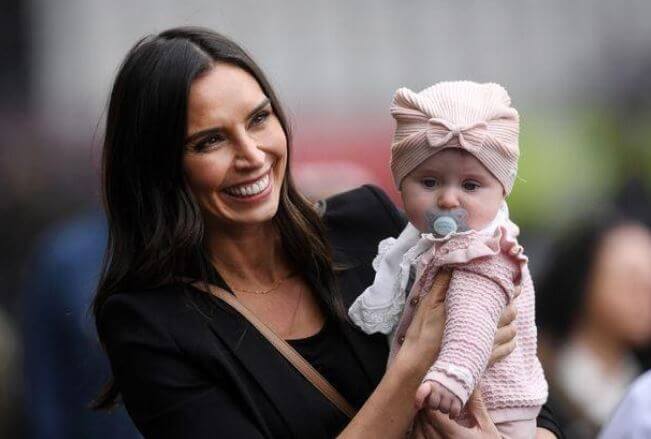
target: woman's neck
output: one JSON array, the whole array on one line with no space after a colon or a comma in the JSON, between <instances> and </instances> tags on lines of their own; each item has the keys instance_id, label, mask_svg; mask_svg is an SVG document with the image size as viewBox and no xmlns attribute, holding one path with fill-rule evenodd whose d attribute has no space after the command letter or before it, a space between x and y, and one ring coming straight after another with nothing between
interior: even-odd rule
<instances>
[{"instance_id":1,"label":"woman's neck","mask_svg":"<svg viewBox=\"0 0 651 439\"><path fill-rule=\"evenodd\" d=\"M232 280L262 285L274 282L277 278L285 276L289 270L287 259L282 249L281 238L275 226L270 222L257 225L249 225L235 228L231 227L227 229L222 227L208 228L206 236L206 243L213 263L221 274L227 277L226 281Z\"/></svg>"},{"instance_id":2,"label":"woman's neck","mask_svg":"<svg viewBox=\"0 0 651 439\"><path fill-rule=\"evenodd\" d=\"M600 362L600 368L607 374L616 371L619 367L627 352L627 347L618 338L614 336L606 329L594 324L583 323L578 326L573 337L574 342L588 349Z\"/></svg>"}]
</instances>

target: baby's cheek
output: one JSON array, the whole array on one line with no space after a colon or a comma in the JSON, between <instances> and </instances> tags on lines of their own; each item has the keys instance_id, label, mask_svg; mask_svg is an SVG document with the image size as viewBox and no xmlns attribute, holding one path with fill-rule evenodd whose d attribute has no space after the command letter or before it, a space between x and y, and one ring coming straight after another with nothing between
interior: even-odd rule
<instances>
[{"instance_id":1,"label":"baby's cheek","mask_svg":"<svg viewBox=\"0 0 651 439\"><path fill-rule=\"evenodd\" d=\"M488 225L496 216L501 204L501 199L498 204L497 200L486 200L486 203L478 203L474 204L467 209L468 213L468 225L475 230L479 230Z\"/></svg>"},{"instance_id":2,"label":"baby's cheek","mask_svg":"<svg viewBox=\"0 0 651 439\"><path fill-rule=\"evenodd\" d=\"M428 210L428 206L423 206L417 205L419 206L413 206L410 210L406 212L411 223L422 232L427 232L427 228L426 213Z\"/></svg>"}]
</instances>

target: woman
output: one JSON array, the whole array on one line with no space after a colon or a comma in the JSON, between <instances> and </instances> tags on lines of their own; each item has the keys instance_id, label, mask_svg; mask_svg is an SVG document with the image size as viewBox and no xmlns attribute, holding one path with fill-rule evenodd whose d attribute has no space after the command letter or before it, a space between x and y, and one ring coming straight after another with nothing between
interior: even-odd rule
<instances>
[{"instance_id":1,"label":"woman","mask_svg":"<svg viewBox=\"0 0 651 439\"><path fill-rule=\"evenodd\" d=\"M440 342L444 317L441 297L432 295L423 301L394 367L384 372L388 346L383 338L365 336L344 321L344 310L372 279L371 259L381 238L399 233L405 221L383 193L369 186L333 198L322 207L323 219L295 190L289 170L290 136L282 108L260 69L236 44L212 31L180 27L140 41L129 53L117 77L110 101L103 158L104 192L110 232L107 262L94 304L99 334L111 361L114 379L96 403L96 408L110 408L120 393L130 415L145 437L335 437L403 437L413 419L412 397ZM289 342L360 411L350 422L283 359L255 329L228 305L194 286L187 278L215 284L231 292L264 323ZM437 437L433 429L490 438L492 425L482 416L481 404L475 402L480 423L473 429L462 429L432 414L422 413L414 434ZM498 359L512 347L505 341L494 353ZM553 429L553 420L544 412L540 420ZM512 340L506 327L497 341Z\"/></svg>"},{"instance_id":2,"label":"woman","mask_svg":"<svg viewBox=\"0 0 651 439\"><path fill-rule=\"evenodd\" d=\"M636 358L635 352L649 346L651 338L651 231L644 225L632 219L615 214L594 216L581 221L561 238L551 253L551 263L539 285L539 317L549 348L544 358L550 381L550 403L557 411L569 437L593 438L608 419L631 383L648 365L643 356Z\"/></svg>"}]
</instances>

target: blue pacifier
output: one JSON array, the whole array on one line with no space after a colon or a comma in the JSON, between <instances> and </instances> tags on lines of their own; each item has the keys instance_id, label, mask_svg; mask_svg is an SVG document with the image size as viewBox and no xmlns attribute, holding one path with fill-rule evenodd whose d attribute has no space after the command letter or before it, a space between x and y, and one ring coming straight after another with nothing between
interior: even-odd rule
<instances>
[{"instance_id":1,"label":"blue pacifier","mask_svg":"<svg viewBox=\"0 0 651 439\"><path fill-rule=\"evenodd\" d=\"M456 221L451 217L447 216L443 216L436 219L432 225L432 229L435 234L443 236L456 232L458 227Z\"/></svg>"},{"instance_id":2,"label":"blue pacifier","mask_svg":"<svg viewBox=\"0 0 651 439\"><path fill-rule=\"evenodd\" d=\"M452 233L462 232L470 229L467 224L466 220L467 216L465 209L455 209L447 211L429 210L426 214L426 223L430 232L438 237L444 237Z\"/></svg>"}]
</instances>

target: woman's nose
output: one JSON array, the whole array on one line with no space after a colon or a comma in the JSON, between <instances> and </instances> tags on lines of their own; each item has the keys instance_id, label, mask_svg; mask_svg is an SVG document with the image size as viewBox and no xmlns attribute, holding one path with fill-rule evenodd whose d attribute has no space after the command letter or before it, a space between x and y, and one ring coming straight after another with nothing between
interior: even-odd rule
<instances>
[{"instance_id":1,"label":"woman's nose","mask_svg":"<svg viewBox=\"0 0 651 439\"><path fill-rule=\"evenodd\" d=\"M455 190L451 188L443 188L439 195L437 202L439 209L453 209L459 207L459 200Z\"/></svg>"},{"instance_id":2,"label":"woman's nose","mask_svg":"<svg viewBox=\"0 0 651 439\"><path fill-rule=\"evenodd\" d=\"M240 168L257 168L263 166L265 162L265 151L262 149L263 145L255 139L245 134L238 143L236 154L236 166Z\"/></svg>"}]
</instances>

